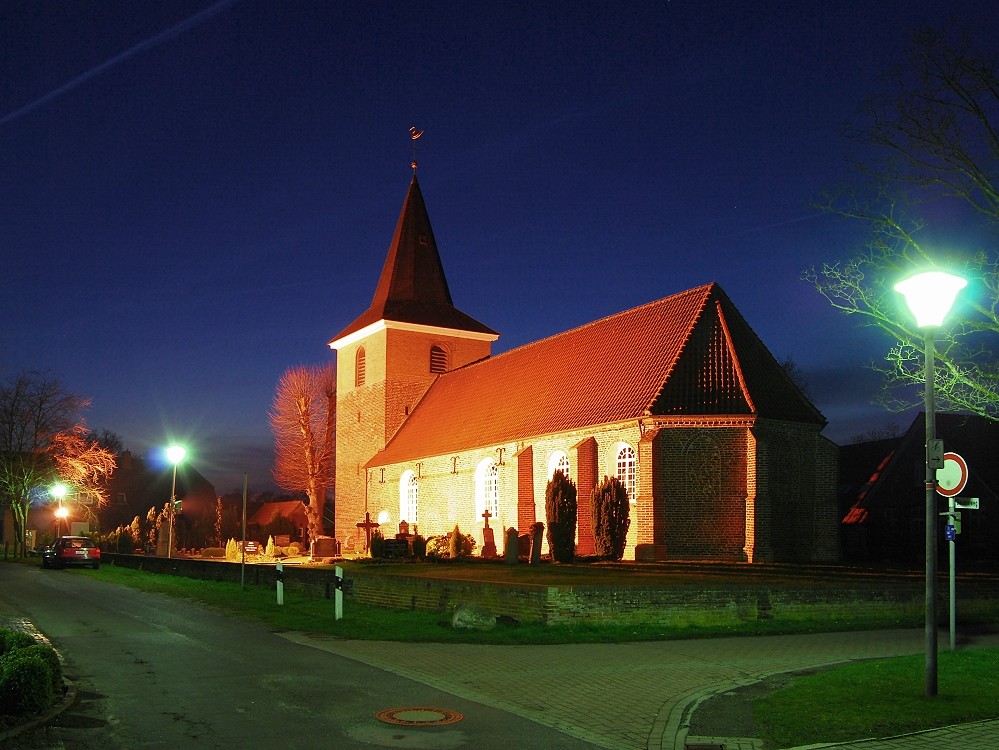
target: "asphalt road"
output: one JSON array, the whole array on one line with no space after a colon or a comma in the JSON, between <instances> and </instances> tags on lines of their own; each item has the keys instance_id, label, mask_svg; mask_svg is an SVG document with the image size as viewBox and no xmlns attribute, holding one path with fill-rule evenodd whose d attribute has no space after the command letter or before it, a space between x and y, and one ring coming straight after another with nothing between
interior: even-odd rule
<instances>
[{"instance_id":1,"label":"asphalt road","mask_svg":"<svg viewBox=\"0 0 999 750\"><path fill-rule=\"evenodd\" d=\"M408 748L546 749L599 747L517 715L470 701L360 662L307 647L277 636L264 626L226 617L223 613L195 604L95 581L72 570L47 570L14 563L0 563L0 620L22 618L34 624L64 656L66 676L78 686L78 701L52 724L4 743L4 750L133 750L141 748L295 747L344 749L381 747ZM433 707L461 714L461 720L445 726L412 726L389 724L375 717L380 710ZM401 714L405 718L432 718L434 714ZM558 689L554 686L533 685L533 689Z\"/></svg>"}]
</instances>

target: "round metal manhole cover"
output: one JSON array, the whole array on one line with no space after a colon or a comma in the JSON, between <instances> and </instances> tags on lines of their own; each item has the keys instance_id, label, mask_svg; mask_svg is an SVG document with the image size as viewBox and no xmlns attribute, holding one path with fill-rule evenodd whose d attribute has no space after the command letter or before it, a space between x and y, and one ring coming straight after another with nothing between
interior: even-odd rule
<instances>
[{"instance_id":1,"label":"round metal manhole cover","mask_svg":"<svg viewBox=\"0 0 999 750\"><path fill-rule=\"evenodd\" d=\"M411 726L439 726L457 723L463 719L463 715L459 712L448 709L429 707L409 707L405 708L387 709L375 713L376 718L388 724Z\"/></svg>"}]
</instances>

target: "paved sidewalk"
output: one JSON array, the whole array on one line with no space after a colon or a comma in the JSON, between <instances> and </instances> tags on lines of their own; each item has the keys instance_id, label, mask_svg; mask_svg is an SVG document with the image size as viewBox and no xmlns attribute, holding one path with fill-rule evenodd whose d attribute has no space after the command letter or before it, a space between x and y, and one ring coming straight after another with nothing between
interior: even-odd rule
<instances>
[{"instance_id":1,"label":"paved sidewalk","mask_svg":"<svg viewBox=\"0 0 999 750\"><path fill-rule=\"evenodd\" d=\"M546 646L487 646L456 644L421 644L340 640L320 635L292 633L282 634L290 640L363 662L445 691L523 716L613 750L684 750L688 745L739 750L755 750L762 745L752 738L710 738L689 736L689 719L699 703L714 694L756 682L772 674L806 669L858 659L919 653L923 647L922 629L614 644L585 644ZM999 748L999 720L937 730L888 740L866 740L826 747L860 750L943 750L950 748ZM971 645L999 647L999 635L976 638Z\"/></svg>"}]
</instances>

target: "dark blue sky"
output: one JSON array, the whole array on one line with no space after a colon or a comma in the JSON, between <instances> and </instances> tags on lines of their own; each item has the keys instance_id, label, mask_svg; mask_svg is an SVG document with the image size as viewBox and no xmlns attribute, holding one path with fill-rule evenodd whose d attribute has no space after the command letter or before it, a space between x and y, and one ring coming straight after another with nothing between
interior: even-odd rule
<instances>
[{"instance_id":1,"label":"dark blue sky","mask_svg":"<svg viewBox=\"0 0 999 750\"><path fill-rule=\"evenodd\" d=\"M821 214L809 205L824 187L848 178L841 126L905 49L913 26L960 20L994 40L999 24L992 2L908 0L817 2L675 0L652 2L351 2L36 0L0 0L0 275L0 376L35 368L61 376L69 390L93 399L87 424L120 433L127 447L143 455L175 439L188 443L195 466L223 492L240 486L246 470L253 491L270 488L271 440L267 418L277 380L288 366L328 361L327 341L368 306L410 177L409 126L426 130L418 145L419 175L455 304L501 334L495 353L712 280L719 282L776 357L796 360L836 442L892 421L910 421L869 406L879 383L863 364L880 356L888 342L836 312L800 276L805 267L844 257L864 240L864 229Z\"/></svg>"}]
</instances>

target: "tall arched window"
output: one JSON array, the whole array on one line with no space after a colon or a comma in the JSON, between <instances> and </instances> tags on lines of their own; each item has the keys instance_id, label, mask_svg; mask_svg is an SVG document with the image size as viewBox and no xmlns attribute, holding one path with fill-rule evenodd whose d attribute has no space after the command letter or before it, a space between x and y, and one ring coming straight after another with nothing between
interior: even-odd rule
<instances>
[{"instance_id":1,"label":"tall arched window","mask_svg":"<svg viewBox=\"0 0 999 750\"><path fill-rule=\"evenodd\" d=\"M411 527L419 522L418 513L418 505L419 493L418 480L414 472L410 470L403 473L400 482L400 520L404 520L408 522Z\"/></svg>"},{"instance_id":2,"label":"tall arched window","mask_svg":"<svg viewBox=\"0 0 999 750\"><path fill-rule=\"evenodd\" d=\"M618 450L616 460L616 476L622 482L628 493L629 501L634 502L636 498L637 486L636 460L634 450L631 446L625 445Z\"/></svg>"},{"instance_id":3,"label":"tall arched window","mask_svg":"<svg viewBox=\"0 0 999 750\"><path fill-rule=\"evenodd\" d=\"M560 470L566 478L571 478L569 458L563 451L555 451L549 459L548 468L548 478L551 479L556 471Z\"/></svg>"},{"instance_id":4,"label":"tall arched window","mask_svg":"<svg viewBox=\"0 0 999 750\"><path fill-rule=\"evenodd\" d=\"M488 509L492 517L496 517L499 511L498 506L498 466L492 459L485 459L479 463L475 475L476 515L480 518L484 511Z\"/></svg>"},{"instance_id":5,"label":"tall arched window","mask_svg":"<svg viewBox=\"0 0 999 750\"><path fill-rule=\"evenodd\" d=\"M357 350L355 360L355 387L363 386L365 382L366 370L366 360L365 349L362 347Z\"/></svg>"},{"instance_id":6,"label":"tall arched window","mask_svg":"<svg viewBox=\"0 0 999 750\"><path fill-rule=\"evenodd\" d=\"M432 345L430 352L430 373L443 373L447 372L448 366L448 357L447 352L441 345Z\"/></svg>"}]
</instances>

